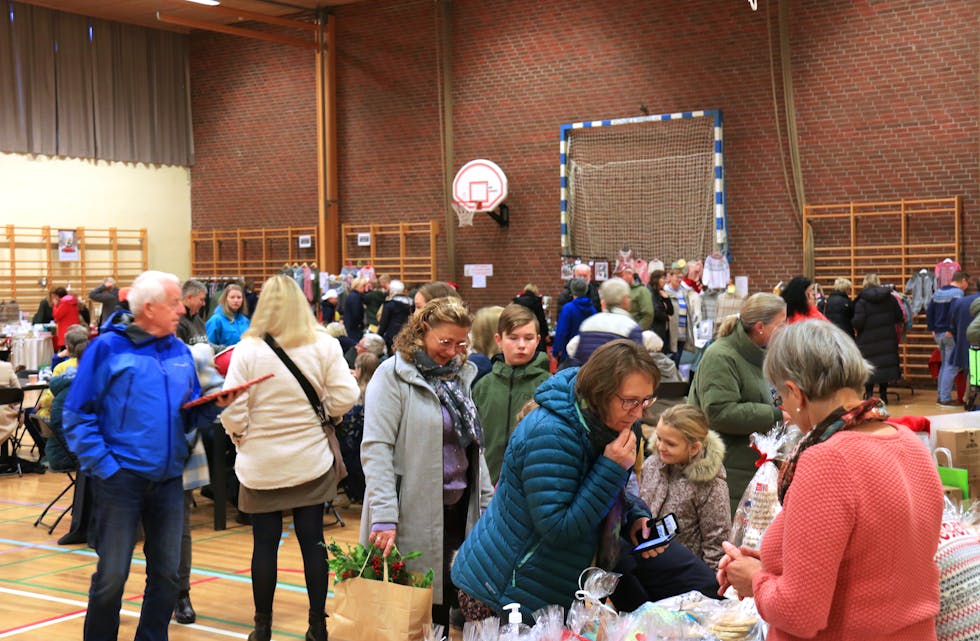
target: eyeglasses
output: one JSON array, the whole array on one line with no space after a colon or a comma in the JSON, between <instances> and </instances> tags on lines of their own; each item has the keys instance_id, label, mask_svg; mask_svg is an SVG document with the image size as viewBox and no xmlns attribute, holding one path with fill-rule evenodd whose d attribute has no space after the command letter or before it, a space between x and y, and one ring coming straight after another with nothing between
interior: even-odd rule
<instances>
[{"instance_id":1,"label":"eyeglasses","mask_svg":"<svg viewBox=\"0 0 980 641\"><path fill-rule=\"evenodd\" d=\"M445 348L452 348L459 351L467 350L469 346L469 342L465 341L457 342L451 339L447 338L442 339L440 338L435 338L440 347Z\"/></svg>"},{"instance_id":2,"label":"eyeglasses","mask_svg":"<svg viewBox=\"0 0 980 641\"><path fill-rule=\"evenodd\" d=\"M621 401L621 406L624 411L632 411L639 407L646 409L656 402L657 398L656 396L652 396L640 399L624 398L617 393L616 395Z\"/></svg>"}]
</instances>

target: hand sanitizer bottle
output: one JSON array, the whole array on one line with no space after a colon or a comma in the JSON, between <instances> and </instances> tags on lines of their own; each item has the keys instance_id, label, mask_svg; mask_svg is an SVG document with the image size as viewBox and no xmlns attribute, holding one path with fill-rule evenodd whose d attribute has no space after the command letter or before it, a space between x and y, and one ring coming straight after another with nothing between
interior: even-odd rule
<instances>
[{"instance_id":1,"label":"hand sanitizer bottle","mask_svg":"<svg viewBox=\"0 0 980 641\"><path fill-rule=\"evenodd\" d=\"M504 610L508 610L508 621L506 625L501 626L499 634L499 641L517 641L530 637L530 627L523 623L523 619L520 610L521 606L517 603L511 603L504 606Z\"/></svg>"}]
</instances>

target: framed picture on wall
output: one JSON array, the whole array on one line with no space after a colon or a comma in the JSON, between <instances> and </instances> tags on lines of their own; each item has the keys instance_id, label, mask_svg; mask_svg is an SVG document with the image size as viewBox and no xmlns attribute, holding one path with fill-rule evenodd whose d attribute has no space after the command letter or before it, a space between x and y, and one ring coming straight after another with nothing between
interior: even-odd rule
<instances>
[{"instance_id":1,"label":"framed picture on wall","mask_svg":"<svg viewBox=\"0 0 980 641\"><path fill-rule=\"evenodd\" d=\"M598 260L593 262L593 273L595 281L604 281L608 279L609 261L600 261Z\"/></svg>"},{"instance_id":2,"label":"framed picture on wall","mask_svg":"<svg viewBox=\"0 0 980 641\"><path fill-rule=\"evenodd\" d=\"M572 279L574 266L580 262L578 258L563 257L561 265L561 280L568 281Z\"/></svg>"},{"instance_id":3,"label":"framed picture on wall","mask_svg":"<svg viewBox=\"0 0 980 641\"><path fill-rule=\"evenodd\" d=\"M58 235L58 252L60 261L79 261L79 254L77 244L77 235L76 230L59 230Z\"/></svg>"}]
</instances>

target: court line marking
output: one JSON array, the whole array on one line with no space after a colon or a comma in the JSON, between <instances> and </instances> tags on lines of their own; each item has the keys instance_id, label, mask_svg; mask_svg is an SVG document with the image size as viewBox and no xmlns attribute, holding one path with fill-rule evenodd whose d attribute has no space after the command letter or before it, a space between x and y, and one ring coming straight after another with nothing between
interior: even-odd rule
<instances>
[{"instance_id":1,"label":"court line marking","mask_svg":"<svg viewBox=\"0 0 980 641\"><path fill-rule=\"evenodd\" d=\"M86 614L88 603L19 590L7 588L0 586L0 592L22 597L48 601L85 608L79 612L75 612L50 619L5 630L0 631L0 638L7 638L21 633L77 618ZM247 634L194 623L183 627L190 628L232 638L247 639ZM141 612L121 609L119 614L134 617L139 617Z\"/></svg>"}]
</instances>

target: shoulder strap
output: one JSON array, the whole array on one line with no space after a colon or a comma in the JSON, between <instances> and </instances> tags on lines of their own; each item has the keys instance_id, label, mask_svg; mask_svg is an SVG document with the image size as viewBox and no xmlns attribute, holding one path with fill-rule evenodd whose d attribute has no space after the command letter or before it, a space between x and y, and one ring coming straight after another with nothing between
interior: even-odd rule
<instances>
[{"instance_id":1,"label":"shoulder strap","mask_svg":"<svg viewBox=\"0 0 980 641\"><path fill-rule=\"evenodd\" d=\"M329 424L329 419L315 390L309 380L304 376L300 370L271 335L266 334L263 339L294 376L301 386L323 427L326 428Z\"/></svg>"}]
</instances>

